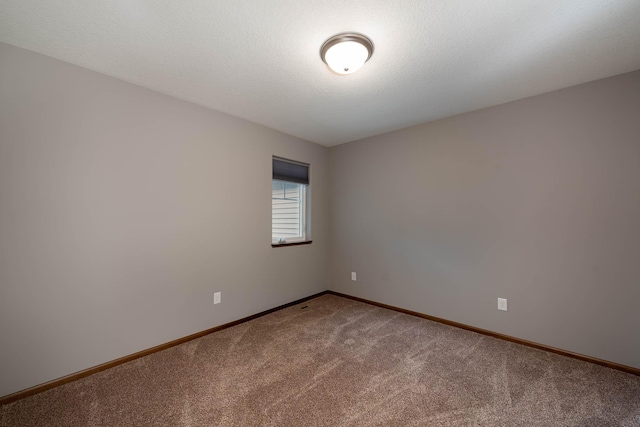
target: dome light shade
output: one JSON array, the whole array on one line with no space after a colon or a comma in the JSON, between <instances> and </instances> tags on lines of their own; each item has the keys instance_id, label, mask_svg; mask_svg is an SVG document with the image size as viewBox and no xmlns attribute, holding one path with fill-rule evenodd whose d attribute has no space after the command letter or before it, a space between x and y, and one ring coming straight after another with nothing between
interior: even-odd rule
<instances>
[{"instance_id":1,"label":"dome light shade","mask_svg":"<svg viewBox=\"0 0 640 427\"><path fill-rule=\"evenodd\" d=\"M323 61L337 74L350 74L360 69L371 56L373 52L373 45L370 39L363 35L355 33L343 33L334 36L325 41L321 47L320 54Z\"/></svg>"}]
</instances>

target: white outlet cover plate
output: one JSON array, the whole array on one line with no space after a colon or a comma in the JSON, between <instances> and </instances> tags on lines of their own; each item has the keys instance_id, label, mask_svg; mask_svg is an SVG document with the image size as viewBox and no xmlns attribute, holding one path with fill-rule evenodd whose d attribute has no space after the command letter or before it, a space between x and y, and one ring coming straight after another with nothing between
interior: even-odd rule
<instances>
[{"instance_id":1,"label":"white outlet cover plate","mask_svg":"<svg viewBox=\"0 0 640 427\"><path fill-rule=\"evenodd\" d=\"M221 292L218 292L214 293L214 304L219 304L221 301Z\"/></svg>"},{"instance_id":2,"label":"white outlet cover plate","mask_svg":"<svg viewBox=\"0 0 640 427\"><path fill-rule=\"evenodd\" d=\"M498 298L498 310L505 311L507 311L507 299L503 298Z\"/></svg>"},{"instance_id":3,"label":"white outlet cover plate","mask_svg":"<svg viewBox=\"0 0 640 427\"><path fill-rule=\"evenodd\" d=\"M356 272L352 272L351 275L351 279L352 281L356 281Z\"/></svg>"}]
</instances>

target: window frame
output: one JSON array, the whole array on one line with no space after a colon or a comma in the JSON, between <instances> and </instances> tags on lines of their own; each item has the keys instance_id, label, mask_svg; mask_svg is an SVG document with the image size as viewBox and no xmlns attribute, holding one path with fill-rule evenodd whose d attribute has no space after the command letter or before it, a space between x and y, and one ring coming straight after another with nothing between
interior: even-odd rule
<instances>
[{"instance_id":1,"label":"window frame","mask_svg":"<svg viewBox=\"0 0 640 427\"><path fill-rule=\"evenodd\" d=\"M271 213L272 223L272 230L271 247L278 247L303 245L312 243L310 232L311 212L310 194L311 192L311 165L309 164L277 156L272 156L272 209ZM290 238L285 237L278 240L274 239L273 232L273 181L286 183L288 182L300 185L300 199L299 206L301 209L299 216L299 220L301 235ZM301 166L305 168L306 172L305 176L297 176L295 172L292 172L291 179L287 179L287 172L279 168L277 177L273 177L276 175L276 163L287 163L294 166ZM299 172L302 169L297 168Z\"/></svg>"}]
</instances>

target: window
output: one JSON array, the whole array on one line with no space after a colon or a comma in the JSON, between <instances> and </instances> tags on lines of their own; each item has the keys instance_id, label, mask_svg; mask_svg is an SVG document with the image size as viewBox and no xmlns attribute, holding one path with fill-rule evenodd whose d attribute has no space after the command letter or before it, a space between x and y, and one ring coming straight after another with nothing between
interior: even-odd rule
<instances>
[{"instance_id":1,"label":"window","mask_svg":"<svg viewBox=\"0 0 640 427\"><path fill-rule=\"evenodd\" d=\"M272 195L272 245L297 244L310 241L308 229L309 165L280 158L273 156Z\"/></svg>"}]
</instances>

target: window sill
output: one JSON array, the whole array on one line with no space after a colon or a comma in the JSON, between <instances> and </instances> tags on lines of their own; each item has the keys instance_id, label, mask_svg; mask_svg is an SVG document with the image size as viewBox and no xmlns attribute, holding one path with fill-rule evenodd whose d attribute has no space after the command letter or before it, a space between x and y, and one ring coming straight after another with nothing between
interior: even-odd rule
<instances>
[{"instance_id":1,"label":"window sill","mask_svg":"<svg viewBox=\"0 0 640 427\"><path fill-rule=\"evenodd\" d=\"M304 241L288 243L274 244L271 245L273 249L274 248L285 247L290 246L307 245L312 243L312 241L310 240L308 241Z\"/></svg>"}]
</instances>

